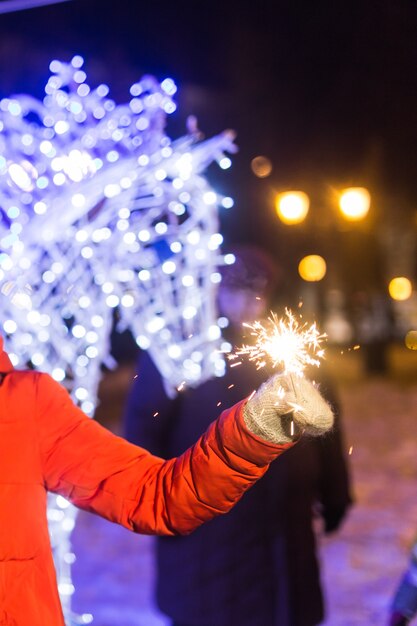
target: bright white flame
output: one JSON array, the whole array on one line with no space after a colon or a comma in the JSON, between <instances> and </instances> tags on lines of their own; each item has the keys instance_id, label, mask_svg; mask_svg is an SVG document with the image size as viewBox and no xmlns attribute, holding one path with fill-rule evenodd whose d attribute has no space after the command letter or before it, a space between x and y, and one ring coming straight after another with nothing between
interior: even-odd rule
<instances>
[{"instance_id":1,"label":"bright white flame","mask_svg":"<svg viewBox=\"0 0 417 626\"><path fill-rule=\"evenodd\" d=\"M285 318L279 319L274 312L264 325L257 320L252 324L243 323L243 326L250 329L255 341L254 345L242 345L231 358L233 359L239 356L248 356L249 360L254 361L258 369L265 366L269 362L273 368L277 367L285 373L293 373L302 376L306 366L310 365L319 366L320 362L324 355L324 351L320 346L326 335L319 332L315 323L309 326L298 322L290 310L285 309Z\"/></svg>"}]
</instances>

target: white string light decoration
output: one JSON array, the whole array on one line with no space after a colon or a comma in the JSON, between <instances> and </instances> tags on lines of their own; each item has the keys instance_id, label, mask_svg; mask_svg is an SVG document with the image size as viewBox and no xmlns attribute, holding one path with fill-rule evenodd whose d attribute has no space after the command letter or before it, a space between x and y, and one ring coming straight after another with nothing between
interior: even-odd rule
<instances>
[{"instance_id":1,"label":"white string light decoration","mask_svg":"<svg viewBox=\"0 0 417 626\"><path fill-rule=\"evenodd\" d=\"M119 312L121 328L131 329L140 348L147 349L160 370L169 393L225 372L214 294L220 279L217 267L234 259L222 256L218 219L218 207L231 208L233 200L215 193L202 173L214 159L225 170L231 163L225 152L236 152L231 131L201 142L195 132L173 142L164 132L166 116L175 111L175 83L169 78L160 82L148 75L130 87L131 100L121 106L109 98L106 84L92 90L87 83L81 56L75 56L69 64L53 60L43 102L24 94L0 100L0 287L2 295L2 330L14 366L40 368L64 384L87 415L94 415L101 364L109 358L109 340L115 307ZM75 616L71 610L72 583L70 534L75 524L75 509L62 498L51 497L48 511L60 592L67 623L90 623L92 616Z\"/></svg>"}]
</instances>

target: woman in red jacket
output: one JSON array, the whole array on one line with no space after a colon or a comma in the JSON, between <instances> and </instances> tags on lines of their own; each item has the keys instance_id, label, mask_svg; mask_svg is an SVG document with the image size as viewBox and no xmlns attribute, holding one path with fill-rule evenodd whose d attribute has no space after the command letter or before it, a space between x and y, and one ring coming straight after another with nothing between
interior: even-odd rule
<instances>
[{"instance_id":1,"label":"woman in red jacket","mask_svg":"<svg viewBox=\"0 0 417 626\"><path fill-rule=\"evenodd\" d=\"M48 490L61 494L78 507L91 511L136 532L158 534L186 534L216 515L227 512L249 487L264 474L271 462L293 443L302 431L315 435L326 432L333 424L332 412L315 387L305 379L277 376L267 381L250 401L243 401L223 412L196 444L179 457L166 461L114 435L86 416L72 402L66 390L44 373L14 370L0 340L0 626L63 626L64 622L57 589L46 516L46 495ZM277 391L282 388L286 392L283 398L278 397Z\"/></svg>"}]
</instances>

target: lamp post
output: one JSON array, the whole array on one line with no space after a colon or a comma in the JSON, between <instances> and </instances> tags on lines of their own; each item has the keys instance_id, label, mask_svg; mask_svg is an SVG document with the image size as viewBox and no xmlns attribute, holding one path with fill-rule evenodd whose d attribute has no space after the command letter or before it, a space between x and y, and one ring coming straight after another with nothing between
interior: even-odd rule
<instances>
[{"instance_id":1,"label":"lamp post","mask_svg":"<svg viewBox=\"0 0 417 626\"><path fill-rule=\"evenodd\" d=\"M370 237L370 222L371 195L368 189L359 186L333 190L332 194L322 201L316 189L311 202L309 195L305 191L295 190L285 190L277 194L274 199L275 211L286 232L282 242L290 251L292 259L297 255L296 263L301 283L298 287L298 294L303 304L304 315L316 316L323 312L325 317L330 315L326 302L330 293L337 293L341 296L331 300L338 303L337 318L345 320L343 336L353 335L353 331L347 334L348 316L344 312L344 303L352 304L354 292L362 290L366 282L381 282L373 275L379 271L375 245Z\"/></svg>"}]
</instances>

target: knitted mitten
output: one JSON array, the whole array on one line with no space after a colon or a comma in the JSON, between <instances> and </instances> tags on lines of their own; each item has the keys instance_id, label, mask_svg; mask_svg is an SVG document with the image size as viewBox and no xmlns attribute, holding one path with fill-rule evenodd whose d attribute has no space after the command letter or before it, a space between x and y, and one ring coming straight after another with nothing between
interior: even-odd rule
<instances>
[{"instance_id":1,"label":"knitted mitten","mask_svg":"<svg viewBox=\"0 0 417 626\"><path fill-rule=\"evenodd\" d=\"M287 443L295 439L303 432L315 436L322 435L333 426L334 416L330 407L313 384L307 379L291 374L285 375L276 375L267 380L244 406L243 413L245 424L251 432L272 443Z\"/></svg>"}]
</instances>

